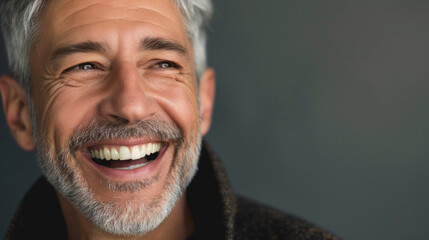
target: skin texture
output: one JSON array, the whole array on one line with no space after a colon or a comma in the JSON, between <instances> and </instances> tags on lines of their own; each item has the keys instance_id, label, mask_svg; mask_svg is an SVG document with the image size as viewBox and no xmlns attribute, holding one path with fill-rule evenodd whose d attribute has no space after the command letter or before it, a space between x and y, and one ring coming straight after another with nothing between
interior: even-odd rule
<instances>
[{"instance_id":1,"label":"skin texture","mask_svg":"<svg viewBox=\"0 0 429 240\"><path fill-rule=\"evenodd\" d=\"M180 14L173 1L167 0L150 1L146 0L119 1L105 0L79 0L73 1L57 0L48 3L42 15L40 36L30 55L30 64L34 86L32 96L38 120L37 128L53 146L53 150L57 152L66 147L73 130L80 126L86 126L92 119L126 123L129 127L141 120L160 118L169 123L177 125L183 133L185 138L195 141L198 131L202 136L209 131L214 100L214 71L208 68L202 76L198 87L196 77L191 43L187 36ZM174 160L173 156L175 151L185 151L181 149L174 149L174 144L169 144L159 164L150 170L118 176L107 175L91 165L80 148L76 153L78 161L68 164L70 168L81 173L91 188L96 198L101 201L137 201L150 202L161 193ZM158 228L144 236L123 237L113 236L97 228L82 215L65 197L58 193L62 209L65 216L70 239L184 239L193 232L192 220L186 204L185 193L180 197L172 212ZM24 150L34 150L31 121L24 92L14 79L5 75L0 78L0 87L6 119L13 136ZM158 180L146 188L136 192L113 192L106 186L105 181L124 182L151 178L156 175L160 176ZM164 40L181 47L182 51L167 49L141 49L141 41L149 38ZM87 42L96 43L103 47L89 51L76 51L58 56L58 50L74 45ZM142 137L141 139L121 139L109 141L109 145L130 145L152 141ZM200 107L197 101L198 93L200 97Z\"/></svg>"}]
</instances>

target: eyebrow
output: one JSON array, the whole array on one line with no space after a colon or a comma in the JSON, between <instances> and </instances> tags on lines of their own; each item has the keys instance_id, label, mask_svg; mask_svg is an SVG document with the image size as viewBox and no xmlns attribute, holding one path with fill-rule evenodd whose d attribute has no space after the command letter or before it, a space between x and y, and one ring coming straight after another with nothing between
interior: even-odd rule
<instances>
[{"instance_id":1,"label":"eyebrow","mask_svg":"<svg viewBox=\"0 0 429 240\"><path fill-rule=\"evenodd\" d=\"M139 50L142 51L146 50L159 51L173 51L178 53L181 55L186 55L187 51L185 47L180 44L163 38L152 37L148 37L141 40Z\"/></svg>"},{"instance_id":2,"label":"eyebrow","mask_svg":"<svg viewBox=\"0 0 429 240\"><path fill-rule=\"evenodd\" d=\"M101 52L107 52L108 48L110 47L106 44L99 42L89 41L85 41L87 42L82 42L70 45L63 47L57 48L52 55L51 60L51 62L57 62L62 59L68 56L69 55L76 53L80 53Z\"/></svg>"}]
</instances>

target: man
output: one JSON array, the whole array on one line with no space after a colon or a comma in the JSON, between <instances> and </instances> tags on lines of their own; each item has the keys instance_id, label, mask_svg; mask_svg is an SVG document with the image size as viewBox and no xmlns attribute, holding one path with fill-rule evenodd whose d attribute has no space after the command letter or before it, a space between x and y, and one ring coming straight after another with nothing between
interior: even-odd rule
<instances>
[{"instance_id":1,"label":"man","mask_svg":"<svg viewBox=\"0 0 429 240\"><path fill-rule=\"evenodd\" d=\"M213 9L209 0L57 0L53 1L33 0L9 0L2 6L2 23L12 76L1 76L0 87L7 122L16 141L25 150L37 150L39 163L44 175L30 190L21 204L7 233L6 239L283 239L291 238L310 239L333 239L333 236L300 220L234 196L231 191L225 174L218 160L201 139L209 130L214 100L214 71L206 67L204 30Z\"/></svg>"}]
</instances>

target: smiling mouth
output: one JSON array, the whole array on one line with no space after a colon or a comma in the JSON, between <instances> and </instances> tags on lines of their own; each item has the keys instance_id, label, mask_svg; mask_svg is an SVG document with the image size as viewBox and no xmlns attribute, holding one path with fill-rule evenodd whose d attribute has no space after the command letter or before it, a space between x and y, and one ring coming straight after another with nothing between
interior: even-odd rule
<instances>
[{"instance_id":1,"label":"smiling mouth","mask_svg":"<svg viewBox=\"0 0 429 240\"><path fill-rule=\"evenodd\" d=\"M122 170L130 170L135 169L146 166L152 162L157 159L164 144L157 142L159 143L148 143L139 145L127 146L101 146L92 148L88 148L88 154L94 162L105 167Z\"/></svg>"}]
</instances>

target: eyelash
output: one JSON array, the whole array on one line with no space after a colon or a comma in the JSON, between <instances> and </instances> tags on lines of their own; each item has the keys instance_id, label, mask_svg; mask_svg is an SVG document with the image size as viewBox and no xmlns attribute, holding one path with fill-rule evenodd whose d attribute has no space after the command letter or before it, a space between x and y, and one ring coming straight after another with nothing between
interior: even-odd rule
<instances>
[{"instance_id":1,"label":"eyelash","mask_svg":"<svg viewBox=\"0 0 429 240\"><path fill-rule=\"evenodd\" d=\"M87 62L83 63L76 65L73 66L64 70L63 73L66 73L73 70L91 70L98 69L97 64L90 62ZM84 66L86 65L90 65L93 67L90 69L85 69Z\"/></svg>"},{"instance_id":2,"label":"eyelash","mask_svg":"<svg viewBox=\"0 0 429 240\"><path fill-rule=\"evenodd\" d=\"M170 61L161 61L157 63L156 63L153 68L157 68L164 69L173 68L177 69L181 68L177 63ZM164 64L168 64L171 66L163 68L162 65Z\"/></svg>"}]
</instances>

